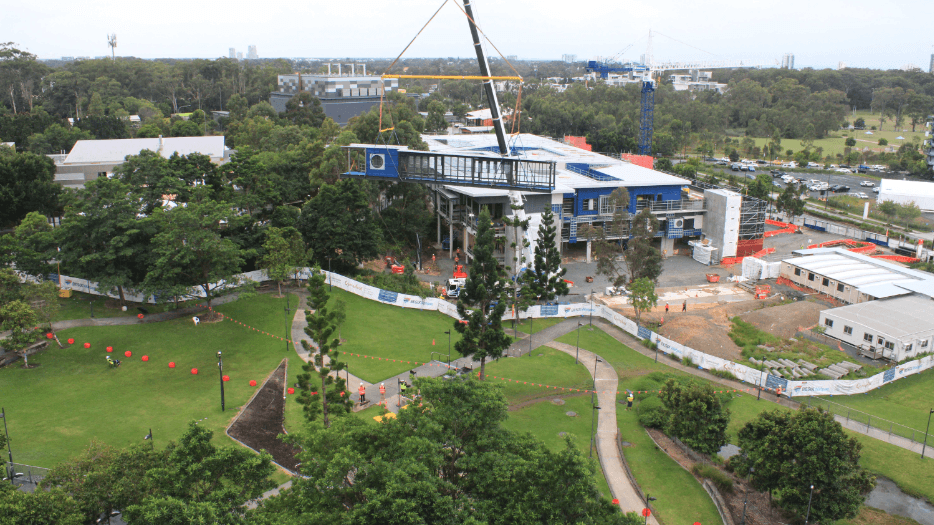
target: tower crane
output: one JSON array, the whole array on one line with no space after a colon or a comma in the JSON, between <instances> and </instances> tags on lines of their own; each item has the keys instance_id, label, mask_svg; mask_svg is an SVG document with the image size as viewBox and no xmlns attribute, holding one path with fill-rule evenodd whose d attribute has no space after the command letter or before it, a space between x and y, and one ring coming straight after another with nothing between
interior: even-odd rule
<instances>
[{"instance_id":1,"label":"tower crane","mask_svg":"<svg viewBox=\"0 0 934 525\"><path fill-rule=\"evenodd\" d=\"M714 69L752 67L764 67L778 65L778 60L773 64L758 63L745 61L673 62L666 62L655 65L652 55L652 33L650 29L647 49L643 59L644 63L631 62L623 64L615 65L608 61L589 60L585 71L598 75L603 79L607 79L610 73L632 73L641 79L640 135L638 145L640 155L651 155L652 142L654 125L654 107L655 103L656 79L662 71L701 69Z\"/></svg>"}]
</instances>

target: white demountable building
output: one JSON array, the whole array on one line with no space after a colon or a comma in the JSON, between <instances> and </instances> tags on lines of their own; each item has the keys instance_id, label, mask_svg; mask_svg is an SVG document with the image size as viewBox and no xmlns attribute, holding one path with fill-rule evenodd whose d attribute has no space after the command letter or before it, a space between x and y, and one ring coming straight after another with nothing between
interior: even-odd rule
<instances>
[{"instance_id":1,"label":"white demountable building","mask_svg":"<svg viewBox=\"0 0 934 525\"><path fill-rule=\"evenodd\" d=\"M877 202L890 201L901 204L915 203L922 211L930 211L934 210L934 183L917 181L904 181L883 179L880 184L880 190L877 197Z\"/></svg>"}]
</instances>

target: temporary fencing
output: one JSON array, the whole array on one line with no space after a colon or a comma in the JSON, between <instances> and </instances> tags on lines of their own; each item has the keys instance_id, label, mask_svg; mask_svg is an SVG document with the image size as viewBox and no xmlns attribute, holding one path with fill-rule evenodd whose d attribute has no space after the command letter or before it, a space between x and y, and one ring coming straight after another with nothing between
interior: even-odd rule
<instances>
[{"instance_id":1,"label":"temporary fencing","mask_svg":"<svg viewBox=\"0 0 934 525\"><path fill-rule=\"evenodd\" d=\"M769 225L777 226L781 229L765 232L763 235L764 238L768 238L777 235L787 233L793 233L799 229L796 225L790 223L786 223L770 219L766 219L766 224Z\"/></svg>"},{"instance_id":2,"label":"temporary fencing","mask_svg":"<svg viewBox=\"0 0 934 525\"><path fill-rule=\"evenodd\" d=\"M873 429L881 433L888 433L890 440L892 436L898 436L920 444L924 443L928 434L924 431L903 425L829 400L825 398L809 397L807 403L809 407L818 406L837 416L844 418L847 423L855 423L867 432ZM929 447L934 443L934 439L927 439Z\"/></svg>"},{"instance_id":3,"label":"temporary fencing","mask_svg":"<svg viewBox=\"0 0 934 525\"><path fill-rule=\"evenodd\" d=\"M605 305L586 303L536 305L518 314L518 319L533 318L565 318L585 316L599 317L637 338L655 343L661 352L682 359L687 356L700 369L728 371L739 380L755 386L774 390L780 388L782 392L790 397L801 396L850 395L868 392L890 382L934 367L934 354L892 368L869 378L844 380L793 381L750 367L701 352L666 338L641 326ZM380 289L332 272L321 270L328 284L362 297L398 307L437 311L460 321L455 305L440 298L415 296ZM269 280L262 271L238 275L235 280L239 282L245 279L256 281ZM283 340L287 339L259 330L239 321L226 317L230 321L277 339ZM296 274L296 278L308 278L314 270L310 268L304 268ZM503 320L512 320L516 314L508 311ZM96 283L89 283L95 286L89 288L98 294Z\"/></svg>"}]
</instances>

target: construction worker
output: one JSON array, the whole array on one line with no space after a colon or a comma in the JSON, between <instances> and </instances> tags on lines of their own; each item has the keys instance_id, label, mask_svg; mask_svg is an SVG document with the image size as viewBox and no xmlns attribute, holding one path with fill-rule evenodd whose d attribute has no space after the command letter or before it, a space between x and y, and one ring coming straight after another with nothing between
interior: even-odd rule
<instances>
[{"instance_id":1,"label":"construction worker","mask_svg":"<svg viewBox=\"0 0 934 525\"><path fill-rule=\"evenodd\" d=\"M629 391L627 398L627 406L626 411L630 411L632 407L634 399L633 391Z\"/></svg>"},{"instance_id":2,"label":"construction worker","mask_svg":"<svg viewBox=\"0 0 934 525\"><path fill-rule=\"evenodd\" d=\"M359 402L362 404L366 403L366 399L365 398L366 394L366 390L364 385L365 384L361 383L358 390L359 396Z\"/></svg>"},{"instance_id":3,"label":"construction worker","mask_svg":"<svg viewBox=\"0 0 934 525\"><path fill-rule=\"evenodd\" d=\"M379 389L381 400L380 402L381 404L385 402L385 396L386 390L385 383L381 383Z\"/></svg>"},{"instance_id":4,"label":"construction worker","mask_svg":"<svg viewBox=\"0 0 934 525\"><path fill-rule=\"evenodd\" d=\"M407 388L407 384L404 380L400 380L400 395L404 397Z\"/></svg>"}]
</instances>

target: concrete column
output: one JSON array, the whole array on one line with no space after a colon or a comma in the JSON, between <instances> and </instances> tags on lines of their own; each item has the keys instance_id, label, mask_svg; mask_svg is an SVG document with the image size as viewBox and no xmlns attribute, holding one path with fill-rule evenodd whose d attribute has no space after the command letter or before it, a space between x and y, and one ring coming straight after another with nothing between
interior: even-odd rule
<instances>
[{"instance_id":1,"label":"concrete column","mask_svg":"<svg viewBox=\"0 0 934 525\"><path fill-rule=\"evenodd\" d=\"M673 255L675 240L666 238L667 237L662 237L661 242L661 250L664 258L666 258Z\"/></svg>"},{"instance_id":2,"label":"concrete column","mask_svg":"<svg viewBox=\"0 0 934 525\"><path fill-rule=\"evenodd\" d=\"M591 263L591 253L592 241L588 239L586 247L586 259L587 263Z\"/></svg>"},{"instance_id":3,"label":"concrete column","mask_svg":"<svg viewBox=\"0 0 934 525\"><path fill-rule=\"evenodd\" d=\"M468 248L468 242L469 238L468 227L466 223L464 227L463 238L463 242L464 264L467 265L469 264L469 256L467 252Z\"/></svg>"},{"instance_id":4,"label":"concrete column","mask_svg":"<svg viewBox=\"0 0 934 525\"><path fill-rule=\"evenodd\" d=\"M449 259L453 259L454 241L453 232L454 234L453 227L453 222L449 220Z\"/></svg>"}]
</instances>

